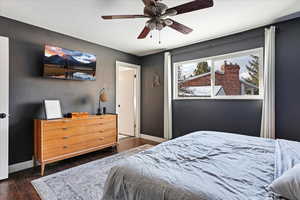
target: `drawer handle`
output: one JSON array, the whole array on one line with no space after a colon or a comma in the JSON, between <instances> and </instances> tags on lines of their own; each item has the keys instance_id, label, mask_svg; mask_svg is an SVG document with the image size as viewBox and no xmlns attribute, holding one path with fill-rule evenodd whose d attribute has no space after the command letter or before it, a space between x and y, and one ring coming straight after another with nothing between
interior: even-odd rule
<instances>
[{"instance_id":1,"label":"drawer handle","mask_svg":"<svg viewBox=\"0 0 300 200\"><path fill-rule=\"evenodd\" d=\"M64 130L68 130L68 128L61 128Z\"/></svg>"},{"instance_id":2,"label":"drawer handle","mask_svg":"<svg viewBox=\"0 0 300 200\"><path fill-rule=\"evenodd\" d=\"M63 149L67 149L69 147L67 146L63 146Z\"/></svg>"},{"instance_id":3,"label":"drawer handle","mask_svg":"<svg viewBox=\"0 0 300 200\"><path fill-rule=\"evenodd\" d=\"M70 137L68 136L64 136L63 139L68 139Z\"/></svg>"},{"instance_id":4,"label":"drawer handle","mask_svg":"<svg viewBox=\"0 0 300 200\"><path fill-rule=\"evenodd\" d=\"M99 123L99 125L103 125L103 123Z\"/></svg>"},{"instance_id":5,"label":"drawer handle","mask_svg":"<svg viewBox=\"0 0 300 200\"><path fill-rule=\"evenodd\" d=\"M104 137L102 137L98 139L101 141L104 140Z\"/></svg>"},{"instance_id":6,"label":"drawer handle","mask_svg":"<svg viewBox=\"0 0 300 200\"><path fill-rule=\"evenodd\" d=\"M98 132L100 133L104 133L104 131L102 130L100 131Z\"/></svg>"}]
</instances>

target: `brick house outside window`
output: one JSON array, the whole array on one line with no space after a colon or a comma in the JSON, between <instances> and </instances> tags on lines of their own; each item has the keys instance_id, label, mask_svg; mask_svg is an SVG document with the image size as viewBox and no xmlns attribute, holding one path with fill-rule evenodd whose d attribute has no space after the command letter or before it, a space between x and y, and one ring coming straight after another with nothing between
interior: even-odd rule
<instances>
[{"instance_id":1,"label":"brick house outside window","mask_svg":"<svg viewBox=\"0 0 300 200\"><path fill-rule=\"evenodd\" d=\"M215 96L230 95L243 95L248 94L253 95L258 90L257 86L240 77L240 66L236 64L231 64L233 63L227 64L226 62L222 65L221 70L216 70L215 75L215 81L214 94ZM197 76L190 77L186 79L179 82L179 95L182 96L211 96L211 71Z\"/></svg>"}]
</instances>

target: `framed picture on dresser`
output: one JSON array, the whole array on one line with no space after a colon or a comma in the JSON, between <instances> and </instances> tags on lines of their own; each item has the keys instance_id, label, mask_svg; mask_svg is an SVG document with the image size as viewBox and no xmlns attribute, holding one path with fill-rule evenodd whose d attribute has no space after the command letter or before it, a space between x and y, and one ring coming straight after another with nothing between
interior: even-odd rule
<instances>
[{"instance_id":1,"label":"framed picture on dresser","mask_svg":"<svg viewBox=\"0 0 300 200\"><path fill-rule=\"evenodd\" d=\"M63 118L63 116L61 107L60 100L44 100L44 104L45 114L47 120L55 119L59 119Z\"/></svg>"}]
</instances>

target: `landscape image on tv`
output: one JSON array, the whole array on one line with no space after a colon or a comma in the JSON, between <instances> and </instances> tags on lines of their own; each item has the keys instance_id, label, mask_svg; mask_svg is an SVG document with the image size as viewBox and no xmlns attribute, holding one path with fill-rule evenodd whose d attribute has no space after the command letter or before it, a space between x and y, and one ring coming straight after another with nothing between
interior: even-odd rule
<instances>
[{"instance_id":1,"label":"landscape image on tv","mask_svg":"<svg viewBox=\"0 0 300 200\"><path fill-rule=\"evenodd\" d=\"M44 77L61 79L80 80L96 80L96 56L91 54L85 53L78 51L70 50L58 47L46 45L45 47L44 64Z\"/></svg>"}]
</instances>

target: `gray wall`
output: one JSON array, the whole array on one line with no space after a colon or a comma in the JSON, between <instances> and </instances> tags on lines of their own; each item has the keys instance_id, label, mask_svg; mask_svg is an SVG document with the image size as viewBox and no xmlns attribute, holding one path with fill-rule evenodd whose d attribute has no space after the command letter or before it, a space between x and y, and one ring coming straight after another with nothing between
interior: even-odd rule
<instances>
[{"instance_id":1,"label":"gray wall","mask_svg":"<svg viewBox=\"0 0 300 200\"><path fill-rule=\"evenodd\" d=\"M141 89L142 87L141 96L141 133L159 137L163 134L163 130L164 118L163 114L164 106L163 104L164 100L164 89L163 84L164 75L163 71L164 55L162 54L156 54L149 56L143 57L141 61L142 65L142 84ZM153 87L153 78L158 75L160 78L160 87Z\"/></svg>"},{"instance_id":2,"label":"gray wall","mask_svg":"<svg viewBox=\"0 0 300 200\"><path fill-rule=\"evenodd\" d=\"M287 22L278 24L278 33L276 37L276 134L278 138L294 140L300 141L300 125L299 121L300 117L300 95L299 91L300 65L300 18Z\"/></svg>"},{"instance_id":3,"label":"gray wall","mask_svg":"<svg viewBox=\"0 0 300 200\"><path fill-rule=\"evenodd\" d=\"M259 136L260 130L261 114L262 102L257 100L173 100L173 134L175 138L196 130L211 130L232 132L255 136ZM296 140L300 140L300 127L297 119L300 119L300 98L297 81L300 75L300 58L299 54L300 50L300 18L299 18L276 24L279 30L276 37L276 130L278 138ZM171 50L172 55L172 63L176 62L204 57L212 56L264 46L264 27L225 37L180 48ZM157 103L151 106L151 109L143 109L142 127L142 131L150 135L163 137L163 127L152 133L147 126L147 133L144 125L151 121L151 124L159 123L162 118L153 117L145 112L152 110L160 110L160 114L156 114L156 116L163 116L163 109L160 108L163 103L162 97L158 95L153 95L150 90L147 95L158 99L151 99ZM147 68L142 68L144 77L150 76L149 73L152 73L151 67L155 68L156 72L159 68L163 75L163 61L160 62L149 59L151 56L142 57L142 64L147 65ZM162 53L154 56L162 57Z\"/></svg>"},{"instance_id":4,"label":"gray wall","mask_svg":"<svg viewBox=\"0 0 300 200\"><path fill-rule=\"evenodd\" d=\"M43 116L43 110L41 104L44 99L60 99L64 113L80 111L86 111L91 113L95 113L97 108L97 93L100 88L104 87L108 89L109 97L109 101L106 105L109 112L115 112L115 64L116 60L138 64L140 64L140 58L108 48L47 30L26 24L0 17L0 35L10 37L10 120L9 129L10 133L9 142L9 158L10 164L31 160L33 152L33 119L38 118ZM97 81L71 81L47 79L42 77L44 45L48 44L95 54L97 57Z\"/></svg>"}]
</instances>

